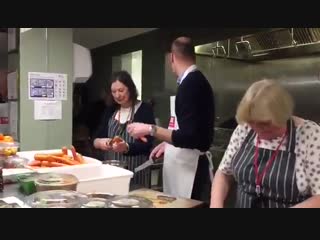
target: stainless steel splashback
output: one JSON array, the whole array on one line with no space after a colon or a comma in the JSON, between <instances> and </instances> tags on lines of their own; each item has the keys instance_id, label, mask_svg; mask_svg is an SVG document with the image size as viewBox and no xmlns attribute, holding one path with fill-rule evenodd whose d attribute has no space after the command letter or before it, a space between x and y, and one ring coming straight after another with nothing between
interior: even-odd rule
<instances>
[{"instance_id":1,"label":"stainless steel splashback","mask_svg":"<svg viewBox=\"0 0 320 240\"><path fill-rule=\"evenodd\" d=\"M217 57L233 59L237 59L241 61L261 61L296 56L301 56L309 54L320 53L320 28L276 28L271 30L243 36L239 36L227 39L202 45L196 47L196 53Z\"/></svg>"},{"instance_id":2,"label":"stainless steel splashback","mask_svg":"<svg viewBox=\"0 0 320 240\"><path fill-rule=\"evenodd\" d=\"M320 82L319 78L320 72L320 59L319 55L317 56L275 60L252 63L236 61L228 59L208 57L199 55L197 58L197 64L209 80L215 92L216 112L216 126L218 127L235 116L237 106L243 95L247 89L253 82L266 78L270 78L279 81L285 87L286 87L293 96L296 104L295 114L301 117L320 123Z\"/></svg>"}]
</instances>

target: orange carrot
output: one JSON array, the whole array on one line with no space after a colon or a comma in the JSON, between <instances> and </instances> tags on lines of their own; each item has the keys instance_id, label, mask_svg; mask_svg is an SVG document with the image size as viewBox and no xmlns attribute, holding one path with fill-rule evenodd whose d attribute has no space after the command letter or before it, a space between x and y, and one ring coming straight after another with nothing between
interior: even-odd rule
<instances>
[{"instance_id":1,"label":"orange carrot","mask_svg":"<svg viewBox=\"0 0 320 240\"><path fill-rule=\"evenodd\" d=\"M75 161L80 162L80 160L78 158L75 147L73 146L71 146L70 150L71 150L73 157Z\"/></svg>"},{"instance_id":2,"label":"orange carrot","mask_svg":"<svg viewBox=\"0 0 320 240\"><path fill-rule=\"evenodd\" d=\"M42 161L41 163L41 167L50 167L50 163L47 161Z\"/></svg>"},{"instance_id":3,"label":"orange carrot","mask_svg":"<svg viewBox=\"0 0 320 240\"><path fill-rule=\"evenodd\" d=\"M76 162L62 157L51 156L55 161L56 162L57 162L69 165L76 165L80 164Z\"/></svg>"},{"instance_id":4,"label":"orange carrot","mask_svg":"<svg viewBox=\"0 0 320 240\"><path fill-rule=\"evenodd\" d=\"M41 166L41 161L35 161L37 160L31 162L27 165L32 166Z\"/></svg>"},{"instance_id":5,"label":"orange carrot","mask_svg":"<svg viewBox=\"0 0 320 240\"><path fill-rule=\"evenodd\" d=\"M68 155L68 151L67 147L62 147L62 151L63 155Z\"/></svg>"},{"instance_id":6,"label":"orange carrot","mask_svg":"<svg viewBox=\"0 0 320 240\"><path fill-rule=\"evenodd\" d=\"M34 159L38 161L47 161L49 157L49 155L45 154L35 154Z\"/></svg>"},{"instance_id":7,"label":"orange carrot","mask_svg":"<svg viewBox=\"0 0 320 240\"><path fill-rule=\"evenodd\" d=\"M62 167L67 166L69 165L61 163L55 162L50 162L50 166L53 167Z\"/></svg>"},{"instance_id":8,"label":"orange carrot","mask_svg":"<svg viewBox=\"0 0 320 240\"><path fill-rule=\"evenodd\" d=\"M64 154L59 152L53 153L55 152L51 153L47 153L46 155L49 155L62 157Z\"/></svg>"},{"instance_id":9,"label":"orange carrot","mask_svg":"<svg viewBox=\"0 0 320 240\"><path fill-rule=\"evenodd\" d=\"M66 155L61 156L66 159L73 160L73 157Z\"/></svg>"},{"instance_id":10,"label":"orange carrot","mask_svg":"<svg viewBox=\"0 0 320 240\"><path fill-rule=\"evenodd\" d=\"M79 161L82 165L83 163L84 165L85 161L82 155L81 154L77 154L78 156Z\"/></svg>"}]
</instances>

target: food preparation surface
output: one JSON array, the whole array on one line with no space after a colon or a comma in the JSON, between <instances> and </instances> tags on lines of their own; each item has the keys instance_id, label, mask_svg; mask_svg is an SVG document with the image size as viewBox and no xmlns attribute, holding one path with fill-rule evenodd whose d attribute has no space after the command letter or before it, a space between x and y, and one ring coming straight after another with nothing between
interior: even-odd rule
<instances>
[{"instance_id":1,"label":"food preparation surface","mask_svg":"<svg viewBox=\"0 0 320 240\"><path fill-rule=\"evenodd\" d=\"M176 199L169 196L167 196L161 192L153 191L155 190L145 189L139 189L131 192L128 194L131 195L138 196L146 198L151 201L152 201L155 208L197 208L204 207L204 203L200 201L190 199L176 198Z\"/></svg>"},{"instance_id":2,"label":"food preparation surface","mask_svg":"<svg viewBox=\"0 0 320 240\"><path fill-rule=\"evenodd\" d=\"M20 200L24 200L25 196L24 194L19 191L19 185L17 184L8 184L10 185L5 185L4 190L3 192L0 192L0 200L1 198L12 197L16 197L20 199Z\"/></svg>"}]
</instances>

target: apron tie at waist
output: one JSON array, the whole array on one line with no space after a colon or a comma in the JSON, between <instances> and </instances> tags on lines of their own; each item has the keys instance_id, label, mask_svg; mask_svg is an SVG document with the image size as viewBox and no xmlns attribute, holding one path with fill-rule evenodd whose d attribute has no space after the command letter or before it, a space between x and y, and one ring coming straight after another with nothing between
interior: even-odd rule
<instances>
[{"instance_id":1,"label":"apron tie at waist","mask_svg":"<svg viewBox=\"0 0 320 240\"><path fill-rule=\"evenodd\" d=\"M209 163L209 171L211 183L213 182L214 174L214 167L212 159L213 157L211 152L209 151L205 151L207 152L200 152L200 156L204 156L204 154L207 158Z\"/></svg>"}]
</instances>

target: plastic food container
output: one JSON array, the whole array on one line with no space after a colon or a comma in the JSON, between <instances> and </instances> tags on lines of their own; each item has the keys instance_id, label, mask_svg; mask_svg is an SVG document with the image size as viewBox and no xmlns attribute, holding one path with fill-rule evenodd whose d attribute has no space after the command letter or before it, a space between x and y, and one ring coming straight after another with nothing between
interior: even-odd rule
<instances>
[{"instance_id":1,"label":"plastic food container","mask_svg":"<svg viewBox=\"0 0 320 240\"><path fill-rule=\"evenodd\" d=\"M115 197L115 198L108 201L107 206L109 208L153 208L153 202L145 198L136 196L118 196L120 197Z\"/></svg>"},{"instance_id":2,"label":"plastic food container","mask_svg":"<svg viewBox=\"0 0 320 240\"><path fill-rule=\"evenodd\" d=\"M16 156L10 156L5 158L3 162L3 167L7 169L14 168L25 168L25 167L29 161L28 159L21 157L14 155Z\"/></svg>"},{"instance_id":3,"label":"plastic food container","mask_svg":"<svg viewBox=\"0 0 320 240\"><path fill-rule=\"evenodd\" d=\"M90 168L64 169L59 169L60 173L64 173L71 174L77 177L79 181L77 188L77 192L88 193L95 193L100 192L105 193L109 193L117 195L128 195L129 191L130 181L133 175L132 172L125 169L104 164L99 166L94 166Z\"/></svg>"},{"instance_id":4,"label":"plastic food container","mask_svg":"<svg viewBox=\"0 0 320 240\"><path fill-rule=\"evenodd\" d=\"M92 158L84 156L83 157L85 161L85 164L76 165L72 166L59 167L45 168L37 168L33 170L40 173L50 173L54 172L59 173L65 173L66 170L67 172L68 173L73 174L72 171L76 169L83 169L86 171L90 171L91 167L101 166L102 162L99 160ZM29 151L18 152L17 155L21 157L28 158L29 162L34 161L34 158L35 154L47 154L55 152L59 152L62 150L60 149L52 149L50 150ZM71 157L71 153L69 150L69 154Z\"/></svg>"},{"instance_id":5,"label":"plastic food container","mask_svg":"<svg viewBox=\"0 0 320 240\"><path fill-rule=\"evenodd\" d=\"M88 202L82 205L82 208L106 208L107 206L107 200L103 198L89 198Z\"/></svg>"},{"instance_id":6,"label":"plastic food container","mask_svg":"<svg viewBox=\"0 0 320 240\"><path fill-rule=\"evenodd\" d=\"M110 200L118 196L115 195L110 193L106 193L96 192L94 193L87 193L86 195L90 198L97 198L101 199Z\"/></svg>"},{"instance_id":7,"label":"plastic food container","mask_svg":"<svg viewBox=\"0 0 320 240\"><path fill-rule=\"evenodd\" d=\"M42 174L38 177L35 180L35 184L37 191L62 190L65 190L76 191L79 180L73 175L69 174L53 173L49 173L47 174Z\"/></svg>"},{"instance_id":8,"label":"plastic food container","mask_svg":"<svg viewBox=\"0 0 320 240\"><path fill-rule=\"evenodd\" d=\"M32 208L80 208L84 205L88 203L88 198L86 195L78 193L73 191L57 190L51 190L53 191L48 191L38 192L26 198L26 204L30 206Z\"/></svg>"},{"instance_id":9,"label":"plastic food container","mask_svg":"<svg viewBox=\"0 0 320 240\"><path fill-rule=\"evenodd\" d=\"M118 167L126 169L128 166L127 162L118 160L107 160L103 161L103 164L107 164L109 165Z\"/></svg>"},{"instance_id":10,"label":"plastic food container","mask_svg":"<svg viewBox=\"0 0 320 240\"><path fill-rule=\"evenodd\" d=\"M7 156L12 156L17 154L19 147L19 143L17 142L0 142L0 155Z\"/></svg>"},{"instance_id":11,"label":"plastic food container","mask_svg":"<svg viewBox=\"0 0 320 240\"><path fill-rule=\"evenodd\" d=\"M107 204L108 200L114 199L116 196L116 195L108 193L105 193L97 192L95 193L89 193L85 195L87 195L89 199L88 203L85 204L81 207L84 208L107 208Z\"/></svg>"}]
</instances>

